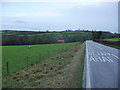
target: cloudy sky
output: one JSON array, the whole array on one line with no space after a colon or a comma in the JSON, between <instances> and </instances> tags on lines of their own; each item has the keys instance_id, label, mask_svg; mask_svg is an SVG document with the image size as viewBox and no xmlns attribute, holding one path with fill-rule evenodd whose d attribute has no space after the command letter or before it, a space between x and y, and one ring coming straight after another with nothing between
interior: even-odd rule
<instances>
[{"instance_id":1,"label":"cloudy sky","mask_svg":"<svg viewBox=\"0 0 120 90\"><path fill-rule=\"evenodd\" d=\"M3 2L2 5L2 16L1 15L2 19L2 29L23 29L46 30L61 30L72 29L74 30L79 28L80 29L100 30L105 30L113 32L118 32L118 3L116 2Z\"/></svg>"}]
</instances>

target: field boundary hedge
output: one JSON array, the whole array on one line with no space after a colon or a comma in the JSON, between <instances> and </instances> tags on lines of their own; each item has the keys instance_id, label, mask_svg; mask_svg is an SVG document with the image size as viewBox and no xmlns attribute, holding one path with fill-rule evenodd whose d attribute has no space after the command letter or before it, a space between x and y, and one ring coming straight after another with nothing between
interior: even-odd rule
<instances>
[{"instance_id":1,"label":"field boundary hedge","mask_svg":"<svg viewBox=\"0 0 120 90\"><path fill-rule=\"evenodd\" d=\"M93 41L104 44L109 45L120 47L120 41L113 41L101 40L95 39L97 40L93 40Z\"/></svg>"}]
</instances>

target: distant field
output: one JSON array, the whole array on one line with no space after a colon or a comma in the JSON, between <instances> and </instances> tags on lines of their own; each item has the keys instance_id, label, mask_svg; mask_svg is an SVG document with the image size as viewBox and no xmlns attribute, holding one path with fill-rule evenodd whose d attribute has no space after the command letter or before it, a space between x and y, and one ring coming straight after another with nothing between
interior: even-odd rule
<instances>
[{"instance_id":1,"label":"distant field","mask_svg":"<svg viewBox=\"0 0 120 90\"><path fill-rule=\"evenodd\" d=\"M108 46L115 48L120 49L120 38L108 38L110 39L105 39L97 40L93 40L95 41Z\"/></svg>"},{"instance_id":2,"label":"distant field","mask_svg":"<svg viewBox=\"0 0 120 90\"><path fill-rule=\"evenodd\" d=\"M34 63L42 63L42 60L44 60L51 56L52 56L60 52L69 48L74 45L81 43L79 42L75 42L77 43L73 43L57 44L48 44L44 45L46 44L42 45L32 45L31 44L32 48L28 48L27 49L28 45L14 46L3 46L2 49L2 72L4 77L7 73L6 68L6 64L8 61L9 67L9 71L11 72L15 72L25 67L28 67L26 66Z\"/></svg>"},{"instance_id":3,"label":"distant field","mask_svg":"<svg viewBox=\"0 0 120 90\"><path fill-rule=\"evenodd\" d=\"M111 41L120 41L120 38L112 38L108 39L104 39L104 40Z\"/></svg>"}]
</instances>

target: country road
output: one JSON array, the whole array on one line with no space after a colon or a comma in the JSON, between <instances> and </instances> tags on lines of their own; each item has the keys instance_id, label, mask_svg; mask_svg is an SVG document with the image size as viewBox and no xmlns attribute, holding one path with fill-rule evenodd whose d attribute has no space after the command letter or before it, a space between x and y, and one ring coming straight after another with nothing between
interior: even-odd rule
<instances>
[{"instance_id":1,"label":"country road","mask_svg":"<svg viewBox=\"0 0 120 90\"><path fill-rule=\"evenodd\" d=\"M118 69L118 63L120 63L120 58L118 52L119 54L120 50L113 48L97 43L90 40L87 40L86 43L86 52L84 73L83 84L83 88L117 88L119 87L118 82L119 81L120 81L120 79L117 77L119 76L118 73L120 69Z\"/></svg>"}]
</instances>

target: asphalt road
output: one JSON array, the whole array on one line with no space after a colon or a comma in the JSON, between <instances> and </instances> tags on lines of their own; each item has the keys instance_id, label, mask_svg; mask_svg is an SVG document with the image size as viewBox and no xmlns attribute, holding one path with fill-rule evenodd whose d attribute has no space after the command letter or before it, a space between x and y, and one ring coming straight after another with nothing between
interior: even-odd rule
<instances>
[{"instance_id":1,"label":"asphalt road","mask_svg":"<svg viewBox=\"0 0 120 90\"><path fill-rule=\"evenodd\" d=\"M97 43L90 40L89 40L87 41L86 42L86 50L85 65L83 83L84 84L83 87L86 88L118 88L119 86L118 81L120 81L120 78L118 78L118 73L120 69L117 68L119 68L118 63L120 63L120 58L118 52L119 54L120 50L113 48Z\"/></svg>"}]
</instances>

